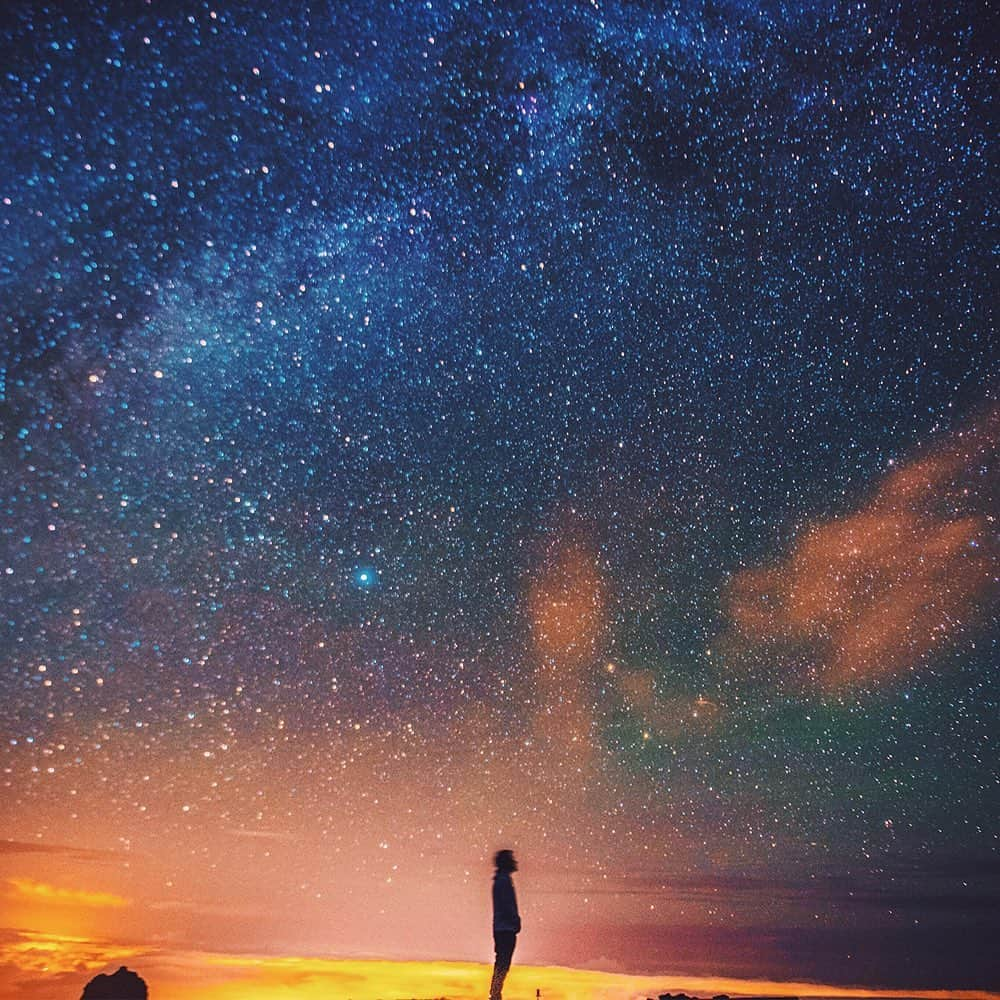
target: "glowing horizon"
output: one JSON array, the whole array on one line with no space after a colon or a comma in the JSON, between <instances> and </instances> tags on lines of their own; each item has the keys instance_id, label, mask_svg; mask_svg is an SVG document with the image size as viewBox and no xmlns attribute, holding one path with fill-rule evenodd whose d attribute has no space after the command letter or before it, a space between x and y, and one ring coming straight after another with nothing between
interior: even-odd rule
<instances>
[{"instance_id":1,"label":"glowing horizon","mask_svg":"<svg viewBox=\"0 0 1000 1000\"><path fill-rule=\"evenodd\" d=\"M396 961L381 959L229 954L119 946L82 939L37 936L27 944L48 960L44 969L54 978L51 988L37 975L44 967L19 963L24 950L0 949L0 989L17 985L19 972L31 985L38 1000L59 1000L72 981L80 988L99 972L111 973L122 963L142 976L155 1000L325 1000L333 995L351 1000L383 1000L387 997L442 996L450 1000L478 1000L487 990L492 966L486 963L446 961ZM1000 993L980 990L903 990L838 987L810 981L780 981L666 973L640 975L598 970L515 964L504 991L509 1000L534 1000L538 989L545 1000L634 1000L669 991L707 998L716 996L835 997L847 1000L921 998L925 1000L997 1000Z\"/></svg>"}]
</instances>

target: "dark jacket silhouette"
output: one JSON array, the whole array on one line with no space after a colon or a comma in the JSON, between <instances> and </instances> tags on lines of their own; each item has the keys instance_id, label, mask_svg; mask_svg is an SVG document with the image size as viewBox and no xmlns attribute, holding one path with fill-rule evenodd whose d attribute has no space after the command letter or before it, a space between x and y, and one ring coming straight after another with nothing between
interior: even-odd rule
<instances>
[{"instance_id":1,"label":"dark jacket silhouette","mask_svg":"<svg viewBox=\"0 0 1000 1000\"><path fill-rule=\"evenodd\" d=\"M512 851L506 849L497 852L494 859L496 867L492 889L493 919L493 931L495 959L490 991L490 1000L502 1000L502 988L511 964L512 957L521 928L521 922L511 875L519 868Z\"/></svg>"},{"instance_id":2,"label":"dark jacket silhouette","mask_svg":"<svg viewBox=\"0 0 1000 1000\"><path fill-rule=\"evenodd\" d=\"M148 990L145 981L136 973L122 966L112 975L100 974L90 981L84 989L81 1000L148 1000Z\"/></svg>"},{"instance_id":3,"label":"dark jacket silhouette","mask_svg":"<svg viewBox=\"0 0 1000 1000\"><path fill-rule=\"evenodd\" d=\"M493 911L493 931L520 933L521 929L521 922L518 910L515 892L510 872L499 869L495 874L492 889Z\"/></svg>"}]
</instances>

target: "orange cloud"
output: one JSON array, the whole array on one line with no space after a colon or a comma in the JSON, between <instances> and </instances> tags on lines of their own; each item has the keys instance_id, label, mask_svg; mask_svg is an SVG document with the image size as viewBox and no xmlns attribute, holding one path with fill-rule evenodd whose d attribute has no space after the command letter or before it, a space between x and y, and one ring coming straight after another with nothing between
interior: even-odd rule
<instances>
[{"instance_id":1,"label":"orange cloud","mask_svg":"<svg viewBox=\"0 0 1000 1000\"><path fill-rule=\"evenodd\" d=\"M533 645L544 662L564 668L572 668L582 664L592 663L598 651L605 627L604 604L604 586L593 556L581 548L569 546L556 554L555 558L530 587L528 601Z\"/></svg>"},{"instance_id":2,"label":"orange cloud","mask_svg":"<svg viewBox=\"0 0 1000 1000\"><path fill-rule=\"evenodd\" d=\"M596 722L597 688L615 687L628 708L644 726L645 738L670 739L694 727L705 729L717 720L719 705L703 697L665 696L657 690L656 676L652 670L623 670L604 656L611 639L608 586L592 548L578 540L567 540L564 535L553 545L529 584L526 603L533 655L532 732L554 765L568 765L576 772L593 761L594 750L599 741Z\"/></svg>"},{"instance_id":3,"label":"orange cloud","mask_svg":"<svg viewBox=\"0 0 1000 1000\"><path fill-rule=\"evenodd\" d=\"M571 544L558 547L528 587L527 608L535 657L533 730L537 736L556 745L577 764L582 764L591 755L594 717L593 692L599 658L606 640L607 626L605 587L594 556L585 548Z\"/></svg>"},{"instance_id":4,"label":"orange cloud","mask_svg":"<svg viewBox=\"0 0 1000 1000\"><path fill-rule=\"evenodd\" d=\"M7 880L14 896L21 900L49 905L64 905L76 907L105 908L117 909L129 906L131 901L110 893L71 889L54 886L29 879L12 878Z\"/></svg>"},{"instance_id":5,"label":"orange cloud","mask_svg":"<svg viewBox=\"0 0 1000 1000\"><path fill-rule=\"evenodd\" d=\"M0 939L0 967L10 966L22 973L54 975L85 970L89 973L143 953L145 949L131 945L83 936L22 930L9 933L9 939Z\"/></svg>"},{"instance_id":6,"label":"orange cloud","mask_svg":"<svg viewBox=\"0 0 1000 1000\"><path fill-rule=\"evenodd\" d=\"M787 558L775 566L740 571L732 581L728 610L738 635L754 643L785 642L804 645L820 682L830 687L891 675L921 662L974 619L984 602L995 598L993 571L997 554L990 501L985 493L996 479L996 455L1000 410L995 410L971 428L953 433L927 452L889 473L868 505L851 514L813 525L800 536Z\"/></svg>"},{"instance_id":7,"label":"orange cloud","mask_svg":"<svg viewBox=\"0 0 1000 1000\"><path fill-rule=\"evenodd\" d=\"M656 690L656 676L652 670L635 670L618 674L618 683L626 705L643 722L645 738L672 739L696 727L700 730L707 729L717 721L721 709L717 703L705 697L660 697Z\"/></svg>"}]
</instances>

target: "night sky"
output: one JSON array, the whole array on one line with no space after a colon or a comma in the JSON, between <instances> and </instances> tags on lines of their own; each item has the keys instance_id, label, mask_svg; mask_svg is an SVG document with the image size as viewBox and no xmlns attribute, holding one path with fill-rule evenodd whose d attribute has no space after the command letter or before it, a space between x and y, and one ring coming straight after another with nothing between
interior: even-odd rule
<instances>
[{"instance_id":1,"label":"night sky","mask_svg":"<svg viewBox=\"0 0 1000 1000\"><path fill-rule=\"evenodd\" d=\"M879 987L1000 987L1000 902L996 530L1000 385L993 332L994 33L985 4L408 1L404 3L6 3L0 19L0 925L0 964L26 963L24 943L55 937L231 952L490 960L489 857L501 846L516 850L524 929L515 959L612 970L757 975Z\"/></svg>"}]
</instances>

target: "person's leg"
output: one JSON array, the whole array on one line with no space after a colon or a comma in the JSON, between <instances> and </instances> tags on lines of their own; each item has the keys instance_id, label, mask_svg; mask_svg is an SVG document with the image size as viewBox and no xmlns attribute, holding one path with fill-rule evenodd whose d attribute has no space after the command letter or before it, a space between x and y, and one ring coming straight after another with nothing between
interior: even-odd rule
<instances>
[{"instance_id":1,"label":"person's leg","mask_svg":"<svg viewBox=\"0 0 1000 1000\"><path fill-rule=\"evenodd\" d=\"M495 961L490 993L490 1000L502 1000L502 988L511 964L512 956L516 942L516 934L512 932L498 931L494 933L495 953Z\"/></svg>"}]
</instances>

